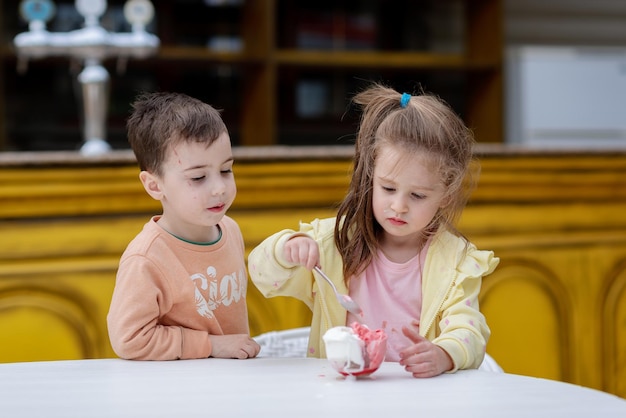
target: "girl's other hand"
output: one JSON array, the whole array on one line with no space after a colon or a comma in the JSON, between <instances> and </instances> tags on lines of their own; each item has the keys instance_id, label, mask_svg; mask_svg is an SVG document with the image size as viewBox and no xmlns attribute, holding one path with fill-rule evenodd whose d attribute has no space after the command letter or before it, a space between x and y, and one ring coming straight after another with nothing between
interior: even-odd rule
<instances>
[{"instance_id":1,"label":"girl's other hand","mask_svg":"<svg viewBox=\"0 0 626 418\"><path fill-rule=\"evenodd\" d=\"M283 249L285 258L289 263L305 266L308 270L312 270L319 262L319 248L317 242L309 237L299 235L289 239L285 244Z\"/></svg>"},{"instance_id":2,"label":"girl's other hand","mask_svg":"<svg viewBox=\"0 0 626 418\"><path fill-rule=\"evenodd\" d=\"M437 376L453 368L453 363L447 352L437 345L431 342L419 334L419 324L415 321L408 327L406 326L402 327L402 331L405 336L410 339L413 343L400 352L400 364L404 366L407 372L412 373L413 377L420 378L425 378Z\"/></svg>"}]
</instances>

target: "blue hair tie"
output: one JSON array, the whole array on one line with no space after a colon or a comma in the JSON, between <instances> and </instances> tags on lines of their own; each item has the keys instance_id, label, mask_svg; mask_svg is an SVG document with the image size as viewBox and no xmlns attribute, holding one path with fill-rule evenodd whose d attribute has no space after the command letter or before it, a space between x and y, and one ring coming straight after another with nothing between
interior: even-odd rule
<instances>
[{"instance_id":1,"label":"blue hair tie","mask_svg":"<svg viewBox=\"0 0 626 418\"><path fill-rule=\"evenodd\" d=\"M408 104L411 97L411 95L407 93L403 93L401 97L400 104L401 108L406 108L406 107Z\"/></svg>"}]
</instances>

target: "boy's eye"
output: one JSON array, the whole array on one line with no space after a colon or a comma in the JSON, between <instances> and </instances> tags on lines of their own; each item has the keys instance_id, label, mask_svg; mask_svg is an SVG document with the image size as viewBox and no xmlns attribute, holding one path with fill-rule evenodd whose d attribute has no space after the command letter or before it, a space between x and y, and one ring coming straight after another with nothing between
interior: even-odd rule
<instances>
[{"instance_id":1,"label":"boy's eye","mask_svg":"<svg viewBox=\"0 0 626 418\"><path fill-rule=\"evenodd\" d=\"M221 170L222 175L223 174L229 174L233 172L232 168L228 169Z\"/></svg>"},{"instance_id":2,"label":"boy's eye","mask_svg":"<svg viewBox=\"0 0 626 418\"><path fill-rule=\"evenodd\" d=\"M204 176L197 176L199 177L194 177L190 179L194 182L197 182L202 180L206 177Z\"/></svg>"}]
</instances>

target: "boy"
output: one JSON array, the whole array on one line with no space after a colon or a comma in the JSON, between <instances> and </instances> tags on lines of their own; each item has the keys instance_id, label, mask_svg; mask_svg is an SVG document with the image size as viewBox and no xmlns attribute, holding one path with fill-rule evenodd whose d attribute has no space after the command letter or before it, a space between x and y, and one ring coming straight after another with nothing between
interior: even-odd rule
<instances>
[{"instance_id":1,"label":"boy","mask_svg":"<svg viewBox=\"0 0 626 418\"><path fill-rule=\"evenodd\" d=\"M225 215L236 195L236 187L232 170L233 158L228 131L218 111L207 104L183 94L171 93L147 93L139 96L133 104L133 111L127 122L128 139L141 169L139 177L147 193L162 204L162 214L153 217L130 243L121 258L107 321L111 344L117 355L125 359L148 360L166 360L214 357L225 358L253 358L259 353L260 347L249 335L246 299L247 283L243 238L236 222Z\"/></svg>"}]
</instances>

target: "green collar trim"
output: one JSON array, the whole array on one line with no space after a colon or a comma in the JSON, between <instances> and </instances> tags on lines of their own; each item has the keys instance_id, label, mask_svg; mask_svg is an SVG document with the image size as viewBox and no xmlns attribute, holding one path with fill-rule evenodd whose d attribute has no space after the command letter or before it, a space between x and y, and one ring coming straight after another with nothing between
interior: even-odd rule
<instances>
[{"instance_id":1,"label":"green collar trim","mask_svg":"<svg viewBox=\"0 0 626 418\"><path fill-rule=\"evenodd\" d=\"M217 243L221 240L222 236L222 230L220 226L216 225L218 229L218 237L214 241L208 242L197 242L189 240L186 239L178 236L168 231L168 233L178 239L184 242L196 245L204 246L208 246L213 245Z\"/></svg>"}]
</instances>

